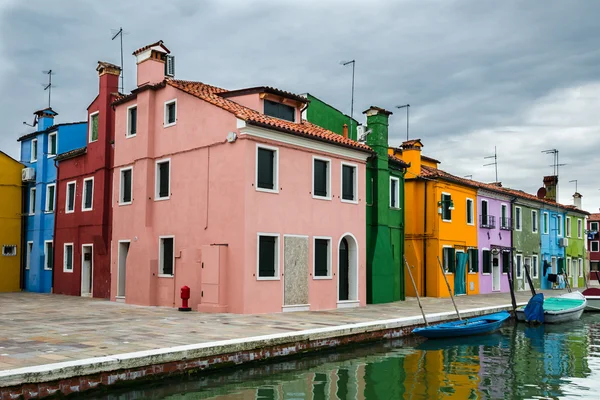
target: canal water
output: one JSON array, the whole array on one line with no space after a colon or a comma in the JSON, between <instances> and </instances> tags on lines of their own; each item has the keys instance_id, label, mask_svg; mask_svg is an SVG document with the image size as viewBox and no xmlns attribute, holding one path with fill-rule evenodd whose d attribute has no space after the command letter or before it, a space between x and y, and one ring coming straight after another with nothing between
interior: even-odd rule
<instances>
[{"instance_id":1,"label":"canal water","mask_svg":"<svg viewBox=\"0 0 600 400\"><path fill-rule=\"evenodd\" d=\"M129 390L84 397L107 400L162 399L180 400L197 399L259 399L263 400L306 399L527 399L600 399L600 314L585 314L581 321L569 324L540 326L536 328L506 323L498 333L470 338L441 341L427 341L411 338L343 349L339 351L292 359L282 362L245 367L148 384Z\"/></svg>"}]
</instances>

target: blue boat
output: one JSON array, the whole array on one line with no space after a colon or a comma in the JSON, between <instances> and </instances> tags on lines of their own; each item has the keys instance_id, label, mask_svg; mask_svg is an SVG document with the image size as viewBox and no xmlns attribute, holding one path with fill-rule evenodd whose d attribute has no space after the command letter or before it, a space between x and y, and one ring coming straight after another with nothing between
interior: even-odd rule
<instances>
[{"instance_id":1,"label":"blue boat","mask_svg":"<svg viewBox=\"0 0 600 400\"><path fill-rule=\"evenodd\" d=\"M462 320L455 321L421 328L415 328L412 333L428 338L449 338L490 333L496 331L510 316L509 312L504 311L488 315Z\"/></svg>"}]
</instances>

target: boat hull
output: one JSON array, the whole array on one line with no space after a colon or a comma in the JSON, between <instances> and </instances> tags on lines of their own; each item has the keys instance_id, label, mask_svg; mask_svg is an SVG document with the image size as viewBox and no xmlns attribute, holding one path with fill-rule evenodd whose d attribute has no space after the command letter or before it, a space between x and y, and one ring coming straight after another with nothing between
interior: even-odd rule
<instances>
[{"instance_id":1,"label":"boat hull","mask_svg":"<svg viewBox=\"0 0 600 400\"><path fill-rule=\"evenodd\" d=\"M414 329L413 333L430 339L439 338L453 338L466 336L486 334L496 331L511 315L507 312L501 312L490 315L472 318L466 320L450 322L428 327Z\"/></svg>"},{"instance_id":2,"label":"boat hull","mask_svg":"<svg viewBox=\"0 0 600 400\"><path fill-rule=\"evenodd\" d=\"M586 296L587 304L585 311L592 312L599 312L600 310L600 296Z\"/></svg>"},{"instance_id":3,"label":"boat hull","mask_svg":"<svg viewBox=\"0 0 600 400\"><path fill-rule=\"evenodd\" d=\"M545 323L555 324L579 320L587 306L588 302L582 294L578 292L575 292L559 296L560 297L568 299L582 299L583 301L581 305L569 309L553 311L551 310L544 310L544 317ZM526 322L524 307L519 307L516 311L517 320Z\"/></svg>"}]
</instances>

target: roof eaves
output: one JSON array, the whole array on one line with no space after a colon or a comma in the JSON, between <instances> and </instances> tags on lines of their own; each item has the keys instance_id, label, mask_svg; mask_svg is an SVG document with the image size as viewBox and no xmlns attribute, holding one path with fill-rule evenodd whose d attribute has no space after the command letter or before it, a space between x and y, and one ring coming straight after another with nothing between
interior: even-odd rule
<instances>
[{"instance_id":1,"label":"roof eaves","mask_svg":"<svg viewBox=\"0 0 600 400\"><path fill-rule=\"evenodd\" d=\"M76 149L63 153L59 154L55 157L55 161L63 161L65 160L74 158L87 153L87 147L83 147L81 148Z\"/></svg>"}]
</instances>

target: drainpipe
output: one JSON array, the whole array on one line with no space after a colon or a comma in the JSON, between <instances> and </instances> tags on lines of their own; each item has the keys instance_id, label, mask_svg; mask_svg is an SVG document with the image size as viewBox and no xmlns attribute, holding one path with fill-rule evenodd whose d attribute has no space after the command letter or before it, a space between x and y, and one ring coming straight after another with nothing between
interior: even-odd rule
<instances>
[{"instance_id":1,"label":"drainpipe","mask_svg":"<svg viewBox=\"0 0 600 400\"><path fill-rule=\"evenodd\" d=\"M423 297L427 297L427 289L426 282L427 272L426 268L427 262L427 248L426 250L427 242L426 234L427 220L427 180L423 180L424 184L424 196L423 231L423 289L422 294L423 292Z\"/></svg>"},{"instance_id":2,"label":"drainpipe","mask_svg":"<svg viewBox=\"0 0 600 400\"><path fill-rule=\"evenodd\" d=\"M26 289L25 280L25 269L27 261L27 249L26 229L26 220L27 216L25 211L26 209L26 199L27 185L21 184L22 199L21 206L21 256L20 281L20 289L22 290Z\"/></svg>"},{"instance_id":3,"label":"drainpipe","mask_svg":"<svg viewBox=\"0 0 600 400\"><path fill-rule=\"evenodd\" d=\"M55 244L56 235L57 217L56 219L57 213L57 206L59 203L59 189L58 185L59 179L59 171L58 164L55 159L53 161L56 172L55 194L54 215L53 233L52 242L53 249L52 272L52 280L51 293L54 293L53 289L55 285L55 269L56 247L56 242ZM75 255L75 249L73 249L73 255ZM90 292L92 289L90 287Z\"/></svg>"}]
</instances>

